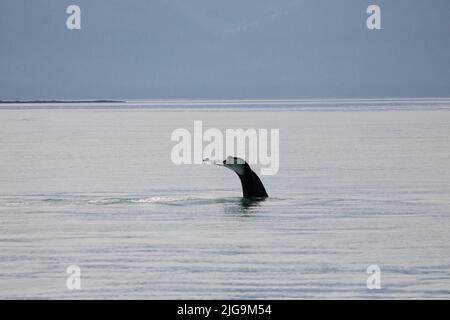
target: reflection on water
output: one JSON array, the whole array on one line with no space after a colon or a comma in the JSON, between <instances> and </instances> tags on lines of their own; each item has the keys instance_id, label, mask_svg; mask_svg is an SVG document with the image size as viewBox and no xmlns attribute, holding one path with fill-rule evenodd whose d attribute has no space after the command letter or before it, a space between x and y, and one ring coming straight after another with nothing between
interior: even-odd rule
<instances>
[{"instance_id":1,"label":"reflection on water","mask_svg":"<svg viewBox=\"0 0 450 320\"><path fill-rule=\"evenodd\" d=\"M239 198L240 199L236 199L232 202L228 202L224 207L224 210L226 214L235 215L245 215L256 214L261 206L261 204L267 199L263 198L259 199Z\"/></svg>"}]
</instances>

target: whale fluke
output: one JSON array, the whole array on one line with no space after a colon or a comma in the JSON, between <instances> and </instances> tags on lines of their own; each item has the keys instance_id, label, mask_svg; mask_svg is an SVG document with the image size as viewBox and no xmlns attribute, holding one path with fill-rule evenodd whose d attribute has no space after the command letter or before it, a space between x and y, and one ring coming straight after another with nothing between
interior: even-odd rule
<instances>
[{"instance_id":1,"label":"whale fluke","mask_svg":"<svg viewBox=\"0 0 450 320\"><path fill-rule=\"evenodd\" d=\"M237 174L240 179L244 198L267 198L268 195L263 184L260 179L257 175L244 160L236 157L229 156L223 162L223 166L232 170Z\"/></svg>"}]
</instances>

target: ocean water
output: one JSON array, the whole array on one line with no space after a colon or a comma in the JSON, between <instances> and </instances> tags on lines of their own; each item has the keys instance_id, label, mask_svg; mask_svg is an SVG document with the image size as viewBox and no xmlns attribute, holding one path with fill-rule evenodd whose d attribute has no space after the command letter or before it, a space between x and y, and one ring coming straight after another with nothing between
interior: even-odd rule
<instances>
[{"instance_id":1,"label":"ocean water","mask_svg":"<svg viewBox=\"0 0 450 320\"><path fill-rule=\"evenodd\" d=\"M0 298L87 299L121 298L154 299L311 299L450 298L450 101L407 100L403 101L348 101L244 103L134 102L120 104L76 105L3 106L0 110ZM170 159L172 131L177 128L193 129L193 120L202 120L205 128L280 128L280 169L276 176L260 176L270 196L266 201L250 204L242 201L239 180L231 170L209 165L174 165ZM77 264L81 270L81 290L68 290L66 267ZM378 265L381 271L381 289L369 290L366 285L368 265Z\"/></svg>"}]
</instances>

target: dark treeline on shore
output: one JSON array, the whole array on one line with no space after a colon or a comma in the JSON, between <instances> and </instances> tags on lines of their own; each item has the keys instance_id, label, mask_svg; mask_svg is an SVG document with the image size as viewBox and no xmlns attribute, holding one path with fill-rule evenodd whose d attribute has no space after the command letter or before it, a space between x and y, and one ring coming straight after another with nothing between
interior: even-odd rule
<instances>
[{"instance_id":1,"label":"dark treeline on shore","mask_svg":"<svg viewBox=\"0 0 450 320\"><path fill-rule=\"evenodd\" d=\"M125 101L115 100L0 100L0 104L13 103L116 103L123 102Z\"/></svg>"}]
</instances>

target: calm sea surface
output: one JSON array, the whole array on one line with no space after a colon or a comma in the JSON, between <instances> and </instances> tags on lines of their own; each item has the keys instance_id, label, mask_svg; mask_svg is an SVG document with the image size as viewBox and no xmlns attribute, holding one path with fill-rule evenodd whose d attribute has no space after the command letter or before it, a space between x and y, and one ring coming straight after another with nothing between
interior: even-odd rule
<instances>
[{"instance_id":1,"label":"calm sea surface","mask_svg":"<svg viewBox=\"0 0 450 320\"><path fill-rule=\"evenodd\" d=\"M0 107L0 298L139 298L261 299L270 298L450 298L450 102L418 101L398 103L361 101L339 102L275 105L190 105L123 104ZM231 170L209 165L174 165L169 156L175 143L170 141L171 132L178 127L193 131L193 120L202 120L204 128L280 128L280 169L278 175L261 177L270 196L266 201L248 205L242 202L239 180ZM66 269L70 264L81 267L81 291L66 289ZM366 286L368 265L378 265L381 270L381 290L369 290Z\"/></svg>"}]
</instances>

